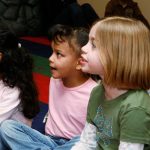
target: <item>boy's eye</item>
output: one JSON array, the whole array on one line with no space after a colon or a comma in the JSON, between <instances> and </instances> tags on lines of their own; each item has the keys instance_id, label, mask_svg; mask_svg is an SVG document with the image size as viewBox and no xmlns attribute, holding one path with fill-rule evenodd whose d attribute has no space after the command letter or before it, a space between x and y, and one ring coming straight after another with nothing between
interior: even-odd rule
<instances>
[{"instance_id":1,"label":"boy's eye","mask_svg":"<svg viewBox=\"0 0 150 150\"><path fill-rule=\"evenodd\" d=\"M63 55L59 52L56 53L57 57L61 57Z\"/></svg>"}]
</instances>

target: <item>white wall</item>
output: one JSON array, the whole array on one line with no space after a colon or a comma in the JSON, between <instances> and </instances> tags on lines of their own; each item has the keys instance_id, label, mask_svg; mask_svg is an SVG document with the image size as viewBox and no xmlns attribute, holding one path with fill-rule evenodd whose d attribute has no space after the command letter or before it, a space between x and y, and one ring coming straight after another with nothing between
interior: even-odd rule
<instances>
[{"instance_id":1,"label":"white wall","mask_svg":"<svg viewBox=\"0 0 150 150\"><path fill-rule=\"evenodd\" d=\"M79 0L77 1L81 4L86 3L92 4L91 5L95 10L100 17L103 17L104 15L105 7L109 0ZM139 5L141 12L142 10L142 13L149 22L150 24L150 0L133 0L138 3L138 7Z\"/></svg>"}]
</instances>

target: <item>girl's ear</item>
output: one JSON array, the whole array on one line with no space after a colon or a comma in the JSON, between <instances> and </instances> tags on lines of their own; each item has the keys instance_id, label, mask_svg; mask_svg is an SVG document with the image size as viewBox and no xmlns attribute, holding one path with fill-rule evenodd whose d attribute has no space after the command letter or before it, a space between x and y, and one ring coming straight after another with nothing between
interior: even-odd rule
<instances>
[{"instance_id":1,"label":"girl's ear","mask_svg":"<svg viewBox=\"0 0 150 150\"><path fill-rule=\"evenodd\" d=\"M81 70L80 59L78 59L76 66L77 71L78 70Z\"/></svg>"}]
</instances>

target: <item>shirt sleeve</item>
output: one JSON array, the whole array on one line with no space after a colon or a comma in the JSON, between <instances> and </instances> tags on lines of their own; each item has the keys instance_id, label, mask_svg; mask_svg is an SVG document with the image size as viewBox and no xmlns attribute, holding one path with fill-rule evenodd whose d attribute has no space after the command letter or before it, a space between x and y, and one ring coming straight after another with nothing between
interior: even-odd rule
<instances>
[{"instance_id":1,"label":"shirt sleeve","mask_svg":"<svg viewBox=\"0 0 150 150\"><path fill-rule=\"evenodd\" d=\"M120 140L126 142L137 143L146 144L150 144L150 112L146 112L146 110L142 108L134 108L129 111L123 114L123 115L120 121L121 121L120 128Z\"/></svg>"},{"instance_id":2,"label":"shirt sleeve","mask_svg":"<svg viewBox=\"0 0 150 150\"><path fill-rule=\"evenodd\" d=\"M144 144L134 143L132 143L120 141L119 150L143 150L144 148Z\"/></svg>"},{"instance_id":3,"label":"shirt sleeve","mask_svg":"<svg viewBox=\"0 0 150 150\"><path fill-rule=\"evenodd\" d=\"M97 145L96 140L96 128L95 126L91 124L86 122L85 126L82 132L80 139L81 140L74 145L76 146L73 146L71 150L95 150Z\"/></svg>"},{"instance_id":4,"label":"shirt sleeve","mask_svg":"<svg viewBox=\"0 0 150 150\"><path fill-rule=\"evenodd\" d=\"M14 113L17 111L18 106L20 102L19 95L19 90L15 88L6 88L2 93L2 95L0 97L0 123L4 120L11 118L11 117L13 114Z\"/></svg>"}]
</instances>

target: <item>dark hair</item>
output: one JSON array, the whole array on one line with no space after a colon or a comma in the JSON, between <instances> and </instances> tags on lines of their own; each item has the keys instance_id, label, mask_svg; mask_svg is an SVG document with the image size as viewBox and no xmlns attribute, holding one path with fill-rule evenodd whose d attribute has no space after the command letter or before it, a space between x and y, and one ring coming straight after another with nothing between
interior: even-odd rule
<instances>
[{"instance_id":1,"label":"dark hair","mask_svg":"<svg viewBox=\"0 0 150 150\"><path fill-rule=\"evenodd\" d=\"M72 38L73 32L73 28L69 26L65 25L57 24L53 26L48 30L48 37L50 41L54 41L55 44L56 42L56 44L60 42L63 42L65 39L70 40L71 36Z\"/></svg>"},{"instance_id":2,"label":"dark hair","mask_svg":"<svg viewBox=\"0 0 150 150\"><path fill-rule=\"evenodd\" d=\"M55 25L49 29L48 33L48 37L50 41L52 41L57 44L62 42L66 40L67 40L70 46L73 47L74 51L79 55L81 54L81 47L85 45L88 41L88 36L89 32L86 28L80 27L73 28L73 27L66 25L57 24Z\"/></svg>"},{"instance_id":3,"label":"dark hair","mask_svg":"<svg viewBox=\"0 0 150 150\"><path fill-rule=\"evenodd\" d=\"M33 79L32 71L33 67L33 61L30 55L27 50L23 48L18 46L18 39L9 29L4 23L0 22L0 51L2 55L2 57L0 61L0 76L5 85L14 88L12 87L16 87L20 90L20 94L19 97L21 100L21 105L24 116L30 119L34 117L39 111L38 94L37 89L35 83Z\"/></svg>"}]
</instances>

